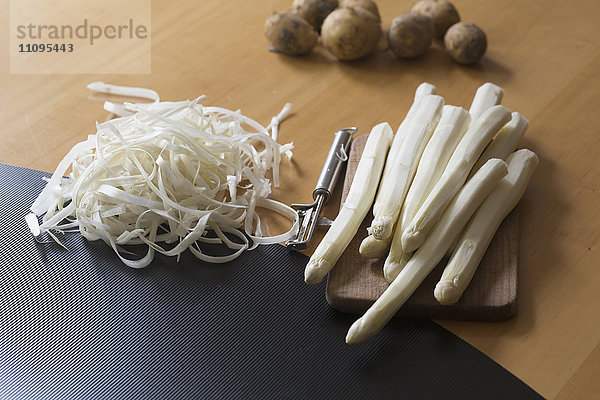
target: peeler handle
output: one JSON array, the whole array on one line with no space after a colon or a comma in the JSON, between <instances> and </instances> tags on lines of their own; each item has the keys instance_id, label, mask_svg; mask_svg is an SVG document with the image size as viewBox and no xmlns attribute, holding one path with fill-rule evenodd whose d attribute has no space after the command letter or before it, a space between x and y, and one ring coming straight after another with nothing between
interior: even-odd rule
<instances>
[{"instance_id":1,"label":"peeler handle","mask_svg":"<svg viewBox=\"0 0 600 400\"><path fill-rule=\"evenodd\" d=\"M358 130L354 127L349 127L337 131L320 175L313 193L313 198L316 199L318 195L323 195L326 201L330 198L343 165L347 159L349 152L353 134Z\"/></svg>"}]
</instances>

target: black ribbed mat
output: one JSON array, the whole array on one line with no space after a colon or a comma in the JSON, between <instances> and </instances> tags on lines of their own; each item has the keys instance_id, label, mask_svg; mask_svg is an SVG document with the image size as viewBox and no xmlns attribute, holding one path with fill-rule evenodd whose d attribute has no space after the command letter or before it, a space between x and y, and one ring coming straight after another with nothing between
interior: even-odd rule
<instances>
[{"instance_id":1,"label":"black ribbed mat","mask_svg":"<svg viewBox=\"0 0 600 400\"><path fill-rule=\"evenodd\" d=\"M54 244L38 244L29 233L23 217L44 184L41 178L48 174L0 164L0 398L71 399L95 398L116 399L385 399L389 398L456 399L533 399L541 396L483 354L430 320L394 320L376 338L363 345L349 346L344 343L345 334L356 317L336 312L325 301L325 285L308 286L303 283L303 270L308 258L278 245L260 247L227 264L209 265L186 254L177 264L174 259L158 256L148 268L137 270L125 267L103 242L88 242L75 233L64 236L67 251Z\"/></svg>"}]
</instances>

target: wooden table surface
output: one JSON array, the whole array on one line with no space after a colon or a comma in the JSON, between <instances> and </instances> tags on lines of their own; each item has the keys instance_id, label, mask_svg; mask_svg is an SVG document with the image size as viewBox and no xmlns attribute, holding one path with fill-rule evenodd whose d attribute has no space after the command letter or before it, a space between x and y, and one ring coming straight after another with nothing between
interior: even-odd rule
<instances>
[{"instance_id":1,"label":"wooden table surface","mask_svg":"<svg viewBox=\"0 0 600 400\"><path fill-rule=\"evenodd\" d=\"M463 20L478 24L488 33L489 49L481 64L465 68L452 62L440 46L433 46L425 56L413 61L401 61L383 53L358 62L338 63L319 48L308 57L292 58L268 52L262 29L265 18L273 11L286 9L292 0L251 2L211 0L198 1L152 1L152 74L142 75L21 75L9 73L8 29L2 30L0 38L4 52L0 66L0 162L51 172L71 146L95 131L93 122L106 119L101 97L86 90L86 83L99 80L112 83L153 88L166 100L190 99L205 93L205 103L238 109L266 124L285 102L293 102L293 115L281 125L280 141L295 141L294 161L283 166L283 185L274 195L285 203L308 201L335 130L354 124L364 134L375 124L387 120L396 128L410 105L415 87L423 80L435 84L448 104L468 106L477 87L488 80L505 88L504 104L532 121L522 145L536 151L541 161L520 207L520 276L518 317L500 323L438 322L494 359L544 396L553 399L592 398L600 389L600 270L599 266L600 194L600 145L598 139L600 92L600 2L593 0L568 2L556 0L455 0ZM378 1L384 26L411 7L412 1ZM2 0L1 26L9 26L9 0ZM334 218L337 205L334 200L324 212ZM124 61L136 62L130 53L123 53ZM96 62L109 62L100 53Z\"/></svg>"}]
</instances>

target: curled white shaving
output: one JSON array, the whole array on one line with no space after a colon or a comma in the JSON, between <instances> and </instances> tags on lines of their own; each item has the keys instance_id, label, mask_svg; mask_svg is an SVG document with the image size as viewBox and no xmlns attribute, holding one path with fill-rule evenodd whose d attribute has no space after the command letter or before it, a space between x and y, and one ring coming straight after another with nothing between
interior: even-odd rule
<instances>
[{"instance_id":1,"label":"curled white shaving","mask_svg":"<svg viewBox=\"0 0 600 400\"><path fill-rule=\"evenodd\" d=\"M340 145L338 151L337 153L336 151L336 156L343 162L347 161L348 159L348 155L345 149L344 145Z\"/></svg>"},{"instance_id":2,"label":"curled white shaving","mask_svg":"<svg viewBox=\"0 0 600 400\"><path fill-rule=\"evenodd\" d=\"M201 105L202 96L194 101L161 102L157 93L147 89L124 87L95 82L88 86L91 90L150 99L153 103L108 104L111 111L125 116L97 124L97 133L75 146L61 162L43 190L33 204L26 221L34 236L74 228L89 240L102 240L111 246L125 264L134 268L144 267L151 262L156 252L177 257L188 248L199 259L213 263L230 261L246 250L261 244L279 243L288 239L295 233L297 225L294 209L266 197L272 192L271 180L278 184L281 155L291 156L292 144L280 145L276 140L279 124L291 108L288 103L267 128L237 111ZM282 214L295 222L287 233L270 237L263 237L258 207ZM222 243L234 252L225 256L214 256L203 253L201 243ZM147 252L142 258L131 259L124 245L147 245ZM62 178L70 166L69 178ZM43 214L41 225L36 219ZM216 237L206 235L212 231Z\"/></svg>"},{"instance_id":3,"label":"curled white shaving","mask_svg":"<svg viewBox=\"0 0 600 400\"><path fill-rule=\"evenodd\" d=\"M98 81L88 84L87 88L94 91L102 93L124 96L129 96L153 100L154 103L158 103L160 100L158 93L151 89L113 85ZM132 105L128 103L121 104L105 101L104 106L105 110L118 116L132 115L133 111L128 107Z\"/></svg>"}]
</instances>

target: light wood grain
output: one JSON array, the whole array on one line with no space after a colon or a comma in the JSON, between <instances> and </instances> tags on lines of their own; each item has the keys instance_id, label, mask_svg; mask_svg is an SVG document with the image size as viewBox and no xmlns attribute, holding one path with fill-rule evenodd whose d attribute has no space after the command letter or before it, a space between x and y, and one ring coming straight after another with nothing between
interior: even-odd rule
<instances>
[{"instance_id":1,"label":"light wood grain","mask_svg":"<svg viewBox=\"0 0 600 400\"><path fill-rule=\"evenodd\" d=\"M206 103L237 109L266 124L285 102L293 102L293 115L281 126L280 141L295 141L295 161L282 167L283 185L273 195L286 203L309 201L335 129L355 124L363 134L378 122L388 121L396 128L410 106L415 87L424 80L436 85L449 104L468 105L478 85L489 80L505 88L504 104L526 116L532 123L522 144L540 155L540 164L519 207L520 255L519 286L519 311L516 317L501 323L488 323L444 321L440 323L493 358L547 398L585 398L600 391L597 375L599 362L596 351L600 342L600 278L599 260L600 214L600 145L598 140L600 92L600 1L588 0L570 2L555 0L454 0L463 20L476 23L487 32L489 49L481 64L467 68L453 63L438 44L422 58L404 63L385 53L358 62L340 63L319 49L308 57L292 58L268 52L262 29L265 18L273 11L286 9L292 1L272 0L262 2L206 0L202 1L152 1L152 73L148 75L9 75L8 28L0 30L0 45L5 50L0 67L0 162L51 171L71 146L95 131L93 122L107 118L101 107L104 97L92 95L84 86L91 81L149 87L158 91L165 100L191 99L206 93ZM377 1L384 25L409 9L413 2ZM9 27L9 0L1 0L0 24ZM335 217L339 203L339 194L327 204L325 215ZM135 62L130 54L122 54L123 59ZM108 62L98 53L96 62Z\"/></svg>"},{"instance_id":2,"label":"light wood grain","mask_svg":"<svg viewBox=\"0 0 600 400\"><path fill-rule=\"evenodd\" d=\"M451 306L441 306L433 296L434 289L447 263L447 258L443 259L396 314L397 317L435 318L457 320L498 321L513 317L517 311L518 219L518 214L516 209L507 216L500 226L488 248L470 284L459 301ZM363 313L373 304L388 287L383 275L384 255L380 258L363 258L358 251L361 242L366 236L373 217L371 210L365 218L357 233L328 276L326 293L328 302L338 310L351 313ZM348 193L368 136L362 135L354 140L347 164L341 201L344 201Z\"/></svg>"}]
</instances>

